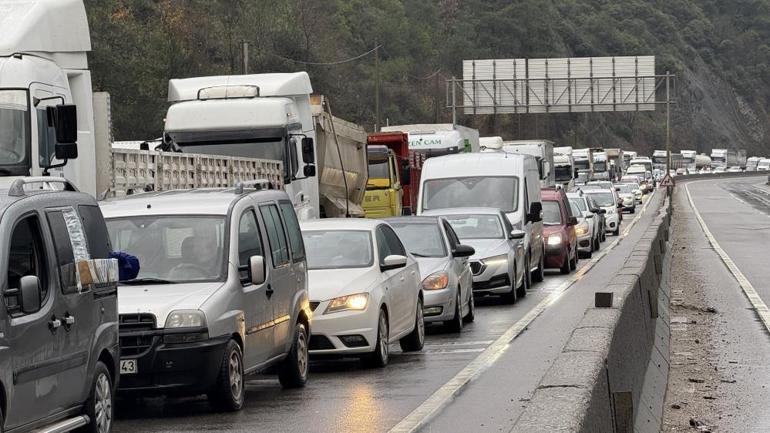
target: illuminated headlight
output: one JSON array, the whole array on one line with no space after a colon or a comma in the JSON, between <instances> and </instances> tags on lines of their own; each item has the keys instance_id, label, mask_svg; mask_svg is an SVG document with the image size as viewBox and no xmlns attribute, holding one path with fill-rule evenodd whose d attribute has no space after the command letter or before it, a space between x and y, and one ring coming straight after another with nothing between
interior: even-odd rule
<instances>
[{"instance_id":1,"label":"illuminated headlight","mask_svg":"<svg viewBox=\"0 0 770 433\"><path fill-rule=\"evenodd\" d=\"M575 227L576 235L579 236L583 236L589 233L589 227L587 223L586 222L582 222Z\"/></svg>"},{"instance_id":2,"label":"illuminated headlight","mask_svg":"<svg viewBox=\"0 0 770 433\"><path fill-rule=\"evenodd\" d=\"M503 264L507 264L508 260L508 255L504 254L487 258L483 259L482 261L485 265L489 267L496 266Z\"/></svg>"},{"instance_id":3,"label":"illuminated headlight","mask_svg":"<svg viewBox=\"0 0 770 433\"><path fill-rule=\"evenodd\" d=\"M204 313L199 310L177 310L171 312L168 316L165 324L165 328L181 328L204 327L206 326L206 321Z\"/></svg>"},{"instance_id":4,"label":"illuminated headlight","mask_svg":"<svg viewBox=\"0 0 770 433\"><path fill-rule=\"evenodd\" d=\"M332 299L325 311L324 314L346 311L350 310L357 311L365 310L368 304L368 293L360 293L344 296L343 296Z\"/></svg>"},{"instance_id":5,"label":"illuminated headlight","mask_svg":"<svg viewBox=\"0 0 770 433\"><path fill-rule=\"evenodd\" d=\"M551 235L553 236L549 236L547 240L547 244L550 246L554 246L561 245L562 241L562 239L560 235Z\"/></svg>"},{"instance_id":6,"label":"illuminated headlight","mask_svg":"<svg viewBox=\"0 0 770 433\"><path fill-rule=\"evenodd\" d=\"M437 272L430 275L423 280L422 285L425 290L440 290L445 288L448 286L449 280L447 272L441 271L442 272Z\"/></svg>"}]
</instances>

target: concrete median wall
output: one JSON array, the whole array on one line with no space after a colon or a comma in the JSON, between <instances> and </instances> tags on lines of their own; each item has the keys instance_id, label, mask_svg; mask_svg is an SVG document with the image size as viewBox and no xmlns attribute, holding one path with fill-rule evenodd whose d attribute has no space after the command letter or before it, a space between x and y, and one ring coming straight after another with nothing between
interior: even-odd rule
<instances>
[{"instance_id":1,"label":"concrete median wall","mask_svg":"<svg viewBox=\"0 0 770 433\"><path fill-rule=\"evenodd\" d=\"M648 210L657 213L619 272L603 287L596 287L595 292L611 292L614 300L609 308L589 308L536 390L528 406L511 431L517 433L563 432L610 433L641 431L659 431L660 425L659 410L652 406L663 400L643 395L648 392L665 392L665 383L660 390L660 381L665 382L668 369L668 292L662 284L667 257L668 231L671 219L671 202L662 190L653 197ZM633 427L637 417L651 429Z\"/></svg>"}]
</instances>

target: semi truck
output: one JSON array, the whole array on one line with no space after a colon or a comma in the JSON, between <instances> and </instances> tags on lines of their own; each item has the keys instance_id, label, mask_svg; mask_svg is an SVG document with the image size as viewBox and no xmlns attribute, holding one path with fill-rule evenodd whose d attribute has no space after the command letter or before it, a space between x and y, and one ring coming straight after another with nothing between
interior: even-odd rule
<instances>
[{"instance_id":1,"label":"semi truck","mask_svg":"<svg viewBox=\"0 0 770 433\"><path fill-rule=\"evenodd\" d=\"M736 166L738 166L745 169L747 160L745 150L725 149L712 149L711 158L713 167L724 167L726 168Z\"/></svg>"},{"instance_id":2,"label":"semi truck","mask_svg":"<svg viewBox=\"0 0 770 433\"><path fill-rule=\"evenodd\" d=\"M610 162L609 163L608 155L606 151L593 151L593 180L611 180L612 178Z\"/></svg>"},{"instance_id":3,"label":"semi truck","mask_svg":"<svg viewBox=\"0 0 770 433\"><path fill-rule=\"evenodd\" d=\"M585 148L581 149L573 149L573 155L576 172L583 173L583 175L587 180L591 180L593 175L593 165L594 161L593 156L593 150L589 148Z\"/></svg>"},{"instance_id":4,"label":"semi truck","mask_svg":"<svg viewBox=\"0 0 770 433\"><path fill-rule=\"evenodd\" d=\"M569 146L563 147L554 147L554 175L556 183L561 185L569 192L575 185L576 172L574 164L573 153L573 148Z\"/></svg>"},{"instance_id":5,"label":"semi truck","mask_svg":"<svg viewBox=\"0 0 770 433\"><path fill-rule=\"evenodd\" d=\"M540 175L541 187L552 187L556 185L554 169L554 142L547 140L517 140L515 141L505 141L503 147L503 151L509 153L516 153L534 156L537 162Z\"/></svg>"},{"instance_id":6,"label":"semi truck","mask_svg":"<svg viewBox=\"0 0 770 433\"><path fill-rule=\"evenodd\" d=\"M364 208L367 218L381 218L414 214L422 165L426 157L423 153L410 149L408 134L403 132L382 132L370 134L367 139L369 151L369 174L364 201Z\"/></svg>"},{"instance_id":7,"label":"semi truck","mask_svg":"<svg viewBox=\"0 0 770 433\"><path fill-rule=\"evenodd\" d=\"M626 167L624 151L619 148L609 148L605 150L609 164L610 171L612 179L619 179L624 172Z\"/></svg>"},{"instance_id":8,"label":"semi truck","mask_svg":"<svg viewBox=\"0 0 770 433\"><path fill-rule=\"evenodd\" d=\"M381 132L404 132L408 134L410 149L421 152L428 157L465 152L479 152L480 148L478 130L459 125L447 124L412 124L410 125L393 125L381 128Z\"/></svg>"},{"instance_id":9,"label":"semi truck","mask_svg":"<svg viewBox=\"0 0 770 433\"><path fill-rule=\"evenodd\" d=\"M638 156L638 153L635 151L631 151L625 150L627 151L623 151L624 171L630 166L630 161Z\"/></svg>"},{"instance_id":10,"label":"semi truck","mask_svg":"<svg viewBox=\"0 0 770 433\"><path fill-rule=\"evenodd\" d=\"M652 158L653 169L666 170L668 158L668 152L665 150L654 150Z\"/></svg>"},{"instance_id":11,"label":"semi truck","mask_svg":"<svg viewBox=\"0 0 770 433\"><path fill-rule=\"evenodd\" d=\"M683 167L688 169L691 172L696 170L696 161L697 151L693 150L682 150L680 153L682 157L682 163Z\"/></svg>"}]
</instances>

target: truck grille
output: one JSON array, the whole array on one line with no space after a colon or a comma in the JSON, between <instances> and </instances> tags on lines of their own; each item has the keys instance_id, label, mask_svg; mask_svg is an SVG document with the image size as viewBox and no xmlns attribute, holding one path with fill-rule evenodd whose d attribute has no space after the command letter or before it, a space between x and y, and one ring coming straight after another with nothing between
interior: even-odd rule
<instances>
[{"instance_id":1,"label":"truck grille","mask_svg":"<svg viewBox=\"0 0 770 433\"><path fill-rule=\"evenodd\" d=\"M119 318L120 351L121 357L131 357L140 355L147 351L152 346L154 337L153 332L156 328L156 319L154 315L150 314L121 314Z\"/></svg>"},{"instance_id":2,"label":"truck grille","mask_svg":"<svg viewBox=\"0 0 770 433\"><path fill-rule=\"evenodd\" d=\"M473 275L477 275L481 274L484 270L485 267L483 263L478 261L473 261L471 262L470 263L471 270L473 274Z\"/></svg>"}]
</instances>

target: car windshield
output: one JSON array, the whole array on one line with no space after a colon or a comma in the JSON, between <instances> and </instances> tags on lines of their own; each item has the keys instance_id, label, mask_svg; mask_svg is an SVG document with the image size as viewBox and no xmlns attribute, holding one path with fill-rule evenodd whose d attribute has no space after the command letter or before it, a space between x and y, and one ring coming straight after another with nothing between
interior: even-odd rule
<instances>
[{"instance_id":1,"label":"car windshield","mask_svg":"<svg viewBox=\"0 0 770 433\"><path fill-rule=\"evenodd\" d=\"M391 226L396 232L408 251L418 257L446 257L447 253L442 235L436 223L405 223L391 222Z\"/></svg>"},{"instance_id":2,"label":"car windshield","mask_svg":"<svg viewBox=\"0 0 770 433\"><path fill-rule=\"evenodd\" d=\"M633 192L637 189L637 185L628 184L618 184L620 185L616 185L620 188L620 193L635 193Z\"/></svg>"},{"instance_id":3,"label":"car windshield","mask_svg":"<svg viewBox=\"0 0 770 433\"><path fill-rule=\"evenodd\" d=\"M546 225L558 225L562 224L562 218L560 210L560 206L558 202L554 201L542 201L543 213L543 223Z\"/></svg>"},{"instance_id":4,"label":"car windshield","mask_svg":"<svg viewBox=\"0 0 770 433\"><path fill-rule=\"evenodd\" d=\"M308 270L317 270L351 268L365 268L373 265L373 252L371 235L369 231L355 230L316 230L312 231L302 231L307 257Z\"/></svg>"},{"instance_id":5,"label":"car windshield","mask_svg":"<svg viewBox=\"0 0 770 433\"><path fill-rule=\"evenodd\" d=\"M173 215L169 216L142 216L112 219L106 221L114 251L128 252L139 260L140 269L136 279L153 279L170 281L176 283L214 281L224 280L225 276L225 218L218 216L206 217Z\"/></svg>"},{"instance_id":6,"label":"car windshield","mask_svg":"<svg viewBox=\"0 0 770 433\"><path fill-rule=\"evenodd\" d=\"M7 165L13 165L22 163L26 160L27 144L30 138L29 130L28 115L29 110L26 91L22 90L0 90L0 166Z\"/></svg>"},{"instance_id":7,"label":"car windshield","mask_svg":"<svg viewBox=\"0 0 770 433\"><path fill-rule=\"evenodd\" d=\"M582 213L588 210L586 204L585 200L581 198L574 198L569 200L573 210L574 215L575 214L582 215Z\"/></svg>"},{"instance_id":8,"label":"car windshield","mask_svg":"<svg viewBox=\"0 0 770 433\"><path fill-rule=\"evenodd\" d=\"M429 180L424 183L423 210L463 207L488 207L501 209L505 212L512 212L518 209L518 177L498 177L484 176L482 177L471 177L436 179Z\"/></svg>"},{"instance_id":9,"label":"car windshield","mask_svg":"<svg viewBox=\"0 0 770 433\"><path fill-rule=\"evenodd\" d=\"M594 199L598 206L603 207L608 207L615 206L615 199L612 193L608 192L594 192L589 195Z\"/></svg>"},{"instance_id":10,"label":"car windshield","mask_svg":"<svg viewBox=\"0 0 770 433\"><path fill-rule=\"evenodd\" d=\"M471 215L451 215L446 217L459 239L500 239L504 238L503 229L500 219L497 215L490 215L475 214Z\"/></svg>"}]
</instances>

